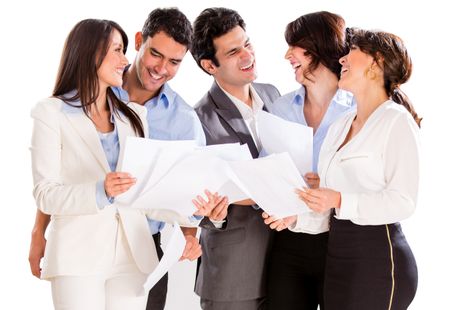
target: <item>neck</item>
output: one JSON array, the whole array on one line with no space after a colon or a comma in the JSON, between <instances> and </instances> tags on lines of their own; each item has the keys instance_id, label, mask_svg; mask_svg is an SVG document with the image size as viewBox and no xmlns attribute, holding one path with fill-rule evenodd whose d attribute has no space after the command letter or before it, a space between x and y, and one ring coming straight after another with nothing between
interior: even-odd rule
<instances>
[{"instance_id":1,"label":"neck","mask_svg":"<svg viewBox=\"0 0 450 310\"><path fill-rule=\"evenodd\" d=\"M356 117L355 122L362 124L364 124L373 112L382 104L389 99L384 88L371 85L360 90L355 90L353 93L355 97L357 104L357 113Z\"/></svg>"},{"instance_id":2,"label":"neck","mask_svg":"<svg viewBox=\"0 0 450 310\"><path fill-rule=\"evenodd\" d=\"M90 106L91 107L90 110L91 113L101 113L107 111L108 111L106 96L106 92L107 88L101 88L99 92L99 94L95 102L95 104Z\"/></svg>"},{"instance_id":3,"label":"neck","mask_svg":"<svg viewBox=\"0 0 450 310\"><path fill-rule=\"evenodd\" d=\"M331 71L327 69L321 70L316 70L314 77L314 82L305 83L306 92L305 93L305 104L308 104L315 108L322 109L327 109L332 99L335 95L338 89L338 80L336 76Z\"/></svg>"},{"instance_id":4,"label":"neck","mask_svg":"<svg viewBox=\"0 0 450 310\"><path fill-rule=\"evenodd\" d=\"M250 92L250 84L246 84L241 86L232 85L228 84L222 84L216 80L216 81L220 86L223 89L230 94L243 102L249 106L252 107L252 100Z\"/></svg>"},{"instance_id":5,"label":"neck","mask_svg":"<svg viewBox=\"0 0 450 310\"><path fill-rule=\"evenodd\" d=\"M129 69L124 75L122 88L127 91L129 97L129 101L131 101L143 105L149 100L153 98L159 94L160 88L156 91L149 91L144 88L138 78L136 68L133 63Z\"/></svg>"}]
</instances>

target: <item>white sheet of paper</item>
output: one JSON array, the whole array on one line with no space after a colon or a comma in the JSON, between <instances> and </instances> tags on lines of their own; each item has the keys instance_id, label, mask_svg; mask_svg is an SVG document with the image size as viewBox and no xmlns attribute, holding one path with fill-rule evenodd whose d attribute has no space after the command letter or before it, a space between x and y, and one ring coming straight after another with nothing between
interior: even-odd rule
<instances>
[{"instance_id":1,"label":"white sheet of paper","mask_svg":"<svg viewBox=\"0 0 450 310\"><path fill-rule=\"evenodd\" d=\"M148 294L148 292L169 270L172 267L178 262L183 253L186 242L186 240L181 230L179 225L175 222L173 232L167 245L165 249L164 254L161 260L157 266L154 270L148 277L146 281L143 286L146 294Z\"/></svg>"},{"instance_id":2,"label":"white sheet of paper","mask_svg":"<svg viewBox=\"0 0 450 310\"><path fill-rule=\"evenodd\" d=\"M256 117L257 121L257 126L261 143L263 148L266 153L271 154L286 152L290 155L299 172L303 175L308 172L312 171L313 149L313 128L293 122L287 121L279 117L264 111L259 111Z\"/></svg>"},{"instance_id":3,"label":"white sheet of paper","mask_svg":"<svg viewBox=\"0 0 450 310\"><path fill-rule=\"evenodd\" d=\"M267 213L279 218L302 213L311 212L309 208L300 200L295 192L295 188L302 188L307 186L299 172L297 170L289 154L285 153L271 155L267 157L246 161L230 162L229 165L242 183L252 199Z\"/></svg>"},{"instance_id":4,"label":"white sheet of paper","mask_svg":"<svg viewBox=\"0 0 450 310\"><path fill-rule=\"evenodd\" d=\"M117 171L122 171L127 172L137 179L137 183L126 192L116 197L114 202L120 205L130 205L140 194L153 185L178 161L185 156L195 150L197 144L194 140L166 141L132 137L127 137L124 147L123 156L120 158Z\"/></svg>"},{"instance_id":5,"label":"white sheet of paper","mask_svg":"<svg viewBox=\"0 0 450 310\"><path fill-rule=\"evenodd\" d=\"M231 186L239 183L235 175L228 165L228 161L247 159L252 159L251 155L247 146L242 146L238 144L223 144L204 147L199 147L193 152L177 162L157 183L147 190L142 191L137 199L133 202L132 207L145 209L160 208L176 211L179 215L190 216L197 210L191 201L198 195L203 195L205 188L212 192L217 192L221 195L231 196L232 199L243 197L247 197L238 186ZM227 187L222 187L230 181L234 182Z\"/></svg>"}]
</instances>

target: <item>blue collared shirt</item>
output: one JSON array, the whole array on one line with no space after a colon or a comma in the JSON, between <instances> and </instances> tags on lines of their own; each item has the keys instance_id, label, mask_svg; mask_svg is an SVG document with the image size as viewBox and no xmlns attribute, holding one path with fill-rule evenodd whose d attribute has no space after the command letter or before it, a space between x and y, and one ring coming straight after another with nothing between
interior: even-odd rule
<instances>
[{"instance_id":1,"label":"blue collared shirt","mask_svg":"<svg viewBox=\"0 0 450 310\"><path fill-rule=\"evenodd\" d=\"M317 172L319 153L329 127L337 118L353 110L356 106L353 95L346 91L339 89L334 96L322 120L313 137L313 172ZM277 99L272 105L268 106L270 112L286 120L298 123L304 125L308 125L305 118L304 113L305 89L303 85L297 90L289 93Z\"/></svg>"},{"instance_id":2,"label":"blue collared shirt","mask_svg":"<svg viewBox=\"0 0 450 310\"><path fill-rule=\"evenodd\" d=\"M98 132L99 138L111 171L115 171L117 164L120 151L120 146L117 129L115 125L115 121L113 113L111 114L111 123L114 124L114 130L111 132L105 134L105 133ZM99 180L96 184L96 200L98 208L102 209L113 202L113 198L108 198L105 192L104 187L104 180ZM82 104L78 101L70 103L75 106L67 104L62 104L62 112L69 114L84 114L83 108L78 107ZM74 92L70 92L67 96L68 97L72 96Z\"/></svg>"},{"instance_id":3,"label":"blue collared shirt","mask_svg":"<svg viewBox=\"0 0 450 310\"><path fill-rule=\"evenodd\" d=\"M171 89L169 85L165 82L159 94L147 101L144 105L147 109L147 119L149 131L149 138L160 140L196 140L199 145L206 145L206 139L199 119L193 108L186 103L176 92ZM155 234L162 230L164 226L164 222L148 219L151 233ZM113 90L120 100L124 102L129 102L129 95L123 88L113 88Z\"/></svg>"}]
</instances>

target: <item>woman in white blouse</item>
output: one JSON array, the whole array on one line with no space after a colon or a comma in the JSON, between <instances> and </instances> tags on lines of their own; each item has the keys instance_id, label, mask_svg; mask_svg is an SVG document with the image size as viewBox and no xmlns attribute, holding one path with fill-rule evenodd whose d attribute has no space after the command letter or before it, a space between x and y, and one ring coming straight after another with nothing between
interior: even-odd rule
<instances>
[{"instance_id":1,"label":"woman in white blouse","mask_svg":"<svg viewBox=\"0 0 450 310\"><path fill-rule=\"evenodd\" d=\"M417 286L417 269L414 257L398 223L412 214L416 206L419 177L419 157L418 130L420 121L411 104L399 87L408 80L411 74L412 63L400 37L384 32L376 32L354 29L349 37L350 52L340 60L342 67L339 87L354 94L357 104L357 111L341 118L331 126L323 144L319 161L320 189L297 190L301 199L315 212L323 213L332 210L324 289L324 302L327 310L406 309L414 298Z\"/></svg>"}]
</instances>

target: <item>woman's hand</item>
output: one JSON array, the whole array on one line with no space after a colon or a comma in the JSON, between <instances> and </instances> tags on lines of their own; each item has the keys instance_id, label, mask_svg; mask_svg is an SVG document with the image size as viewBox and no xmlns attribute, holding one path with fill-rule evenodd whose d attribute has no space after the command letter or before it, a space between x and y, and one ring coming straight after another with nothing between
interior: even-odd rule
<instances>
[{"instance_id":1,"label":"woman's hand","mask_svg":"<svg viewBox=\"0 0 450 310\"><path fill-rule=\"evenodd\" d=\"M309 188L315 189L319 188L320 182L320 178L318 174L313 172L307 172L303 177Z\"/></svg>"},{"instance_id":2,"label":"woman's hand","mask_svg":"<svg viewBox=\"0 0 450 310\"><path fill-rule=\"evenodd\" d=\"M323 213L333 208L340 208L341 200L341 196L340 192L325 188L321 188L315 189L304 188L303 190L299 189L295 190L300 199L306 203L309 208L318 213Z\"/></svg>"},{"instance_id":3,"label":"woman's hand","mask_svg":"<svg viewBox=\"0 0 450 310\"><path fill-rule=\"evenodd\" d=\"M290 216L280 219L275 218L274 216L270 216L265 212L263 212L262 215L265 224L267 225L272 229L279 231L286 229L297 221L297 215Z\"/></svg>"},{"instance_id":4,"label":"woman's hand","mask_svg":"<svg viewBox=\"0 0 450 310\"><path fill-rule=\"evenodd\" d=\"M228 202L228 198L224 196L219 196L217 192L213 194L209 191L205 189L205 193L207 197L208 201L206 201L200 194L194 199L192 200L193 204L197 207L198 211L194 213L194 215L205 216L209 217L211 220L220 221L224 220L227 216Z\"/></svg>"},{"instance_id":5,"label":"woman's hand","mask_svg":"<svg viewBox=\"0 0 450 310\"><path fill-rule=\"evenodd\" d=\"M106 175L104 183L105 192L109 198L114 197L125 192L129 190L130 187L136 184L136 178L132 177L129 173L121 172L111 172Z\"/></svg>"}]
</instances>

